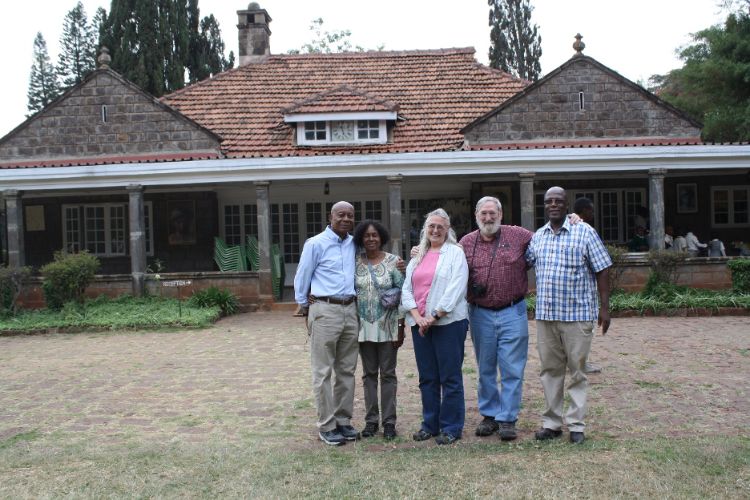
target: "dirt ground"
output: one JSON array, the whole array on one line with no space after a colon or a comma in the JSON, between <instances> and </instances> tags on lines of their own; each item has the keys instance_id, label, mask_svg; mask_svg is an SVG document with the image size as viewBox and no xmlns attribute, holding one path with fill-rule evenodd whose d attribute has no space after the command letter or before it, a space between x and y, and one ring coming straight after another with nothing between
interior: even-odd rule
<instances>
[{"instance_id":1,"label":"dirt ground","mask_svg":"<svg viewBox=\"0 0 750 500\"><path fill-rule=\"evenodd\" d=\"M309 348L303 323L288 312L247 313L224 319L210 329L193 331L62 334L0 337L0 442L23 432L50 433L79 433L83 437L110 443L134 437L163 442L270 438L272 444L293 448L319 445L315 425L315 410L310 387ZM747 317L615 318L609 333L595 338L591 359L604 368L600 374L591 375L587 436L620 439L658 435L747 435L750 424L750 321ZM409 338L399 353L398 430L402 437L394 446L414 446L408 436L419 427L421 407L412 343ZM535 341L535 323L531 321L529 354L519 426L521 440L533 439L533 432L539 425L543 403ZM498 438L476 438L473 431L479 420L476 398L476 372L471 341L467 338L464 377L467 413L463 444ZM361 381L356 390L354 426L364 425Z\"/></svg>"}]
</instances>

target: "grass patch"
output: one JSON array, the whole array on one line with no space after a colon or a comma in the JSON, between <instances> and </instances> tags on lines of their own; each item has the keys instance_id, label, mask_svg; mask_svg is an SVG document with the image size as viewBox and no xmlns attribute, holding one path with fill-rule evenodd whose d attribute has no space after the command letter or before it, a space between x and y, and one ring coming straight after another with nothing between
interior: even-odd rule
<instances>
[{"instance_id":1,"label":"grass patch","mask_svg":"<svg viewBox=\"0 0 750 500\"><path fill-rule=\"evenodd\" d=\"M0 332L29 332L52 329L87 330L148 329L175 327L183 327L200 328L208 326L219 318L220 310L217 306L204 308L189 305L185 300L180 304L176 299L153 297L136 298L128 296L111 299L103 297L88 301L81 307L68 303L61 311L41 310L24 310L14 317L0 318Z\"/></svg>"},{"instance_id":2,"label":"grass patch","mask_svg":"<svg viewBox=\"0 0 750 500\"><path fill-rule=\"evenodd\" d=\"M21 442L27 442L35 440L39 438L40 434L35 430L30 431L18 433L6 439L0 441L0 451L13 446Z\"/></svg>"},{"instance_id":3,"label":"grass patch","mask_svg":"<svg viewBox=\"0 0 750 500\"><path fill-rule=\"evenodd\" d=\"M651 389L659 389L663 387L663 384L656 382L640 380L635 380L634 383L638 386L642 388Z\"/></svg>"},{"instance_id":4,"label":"grass patch","mask_svg":"<svg viewBox=\"0 0 750 500\"><path fill-rule=\"evenodd\" d=\"M738 498L747 496L750 483L750 439L733 437L707 437L687 439L654 438L622 441L590 439L582 446L573 447L563 440L540 444L530 440L509 444L463 444L448 447L403 445L384 445L381 439L332 449L319 444L307 449L284 446L283 440L257 440L249 436L238 442L216 441L202 444L137 442L122 444L91 443L83 441L67 442L65 436L0 449L0 497L65 497L84 498L121 497L258 498L352 498L364 496L375 498L465 498L502 496L509 498L602 498L621 497L696 498L707 497ZM586 470L569 482L570 470ZM486 479L502 475L502 485Z\"/></svg>"}]
</instances>

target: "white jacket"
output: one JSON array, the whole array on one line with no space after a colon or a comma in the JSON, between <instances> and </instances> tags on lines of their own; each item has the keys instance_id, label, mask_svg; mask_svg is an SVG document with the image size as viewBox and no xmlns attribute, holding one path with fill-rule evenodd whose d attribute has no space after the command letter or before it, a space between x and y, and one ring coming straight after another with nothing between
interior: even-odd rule
<instances>
[{"instance_id":1,"label":"white jacket","mask_svg":"<svg viewBox=\"0 0 750 500\"><path fill-rule=\"evenodd\" d=\"M437 321L436 325L444 325L467 318L467 307L466 296L469 273L466 258L463 250L460 246L455 244L445 243L440 250L440 254L428 295L425 314L429 316L432 310L436 309L448 313ZM405 280L402 290L401 305L405 312L405 320L411 326L416 325L415 319L407 312L418 307L413 294L412 277L416 264L416 259L412 259L407 267Z\"/></svg>"}]
</instances>

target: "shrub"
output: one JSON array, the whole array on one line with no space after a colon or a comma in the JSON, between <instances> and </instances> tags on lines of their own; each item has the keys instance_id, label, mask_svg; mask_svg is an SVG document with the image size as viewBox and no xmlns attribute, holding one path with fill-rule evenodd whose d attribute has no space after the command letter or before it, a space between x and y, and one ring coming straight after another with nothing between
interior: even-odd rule
<instances>
[{"instance_id":1,"label":"shrub","mask_svg":"<svg viewBox=\"0 0 750 500\"><path fill-rule=\"evenodd\" d=\"M684 252L676 252L668 250L650 250L648 256L652 272L655 276L657 281L665 283L676 284L679 274L679 268L685 261L688 254Z\"/></svg>"},{"instance_id":2,"label":"shrub","mask_svg":"<svg viewBox=\"0 0 750 500\"><path fill-rule=\"evenodd\" d=\"M44 279L42 286L43 291L48 308L55 310L60 310L64 304L72 301L82 305L85 289L93 279L96 271L100 268L100 261L96 257L85 252L74 254L66 254L62 252L55 252L54 261L43 266L40 271Z\"/></svg>"},{"instance_id":3,"label":"shrub","mask_svg":"<svg viewBox=\"0 0 750 500\"><path fill-rule=\"evenodd\" d=\"M190 304L197 307L208 307L217 306L222 310L222 315L226 316L236 313L239 307L239 300L234 294L227 289L220 289L216 287L211 287L204 290L194 292L190 299Z\"/></svg>"},{"instance_id":4,"label":"shrub","mask_svg":"<svg viewBox=\"0 0 750 500\"><path fill-rule=\"evenodd\" d=\"M4 317L11 315L15 315L17 311L17 307L16 303L23 290L23 288L31 274L31 267L11 268L2 266L0 269L0 314Z\"/></svg>"},{"instance_id":5,"label":"shrub","mask_svg":"<svg viewBox=\"0 0 750 500\"><path fill-rule=\"evenodd\" d=\"M739 258L731 260L727 264L731 271L733 290L739 293L750 293L750 258Z\"/></svg>"},{"instance_id":6,"label":"shrub","mask_svg":"<svg viewBox=\"0 0 750 500\"><path fill-rule=\"evenodd\" d=\"M609 285L610 293L620 290L620 281L625 270L625 261L627 253L626 249L613 245L605 245L613 263L609 270Z\"/></svg>"}]
</instances>

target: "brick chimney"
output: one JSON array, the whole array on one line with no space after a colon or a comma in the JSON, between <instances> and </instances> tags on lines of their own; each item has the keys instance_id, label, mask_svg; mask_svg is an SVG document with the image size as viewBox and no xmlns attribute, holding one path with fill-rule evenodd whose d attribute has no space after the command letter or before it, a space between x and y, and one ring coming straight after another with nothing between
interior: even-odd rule
<instances>
[{"instance_id":1,"label":"brick chimney","mask_svg":"<svg viewBox=\"0 0 750 500\"><path fill-rule=\"evenodd\" d=\"M237 11L238 17L239 57L239 66L261 62L266 56L270 55L270 38L271 32L269 28L269 24L272 20L265 9L262 9L257 2L251 2L248 6L246 10Z\"/></svg>"}]
</instances>

